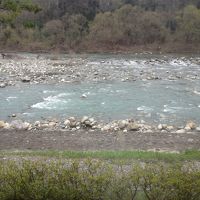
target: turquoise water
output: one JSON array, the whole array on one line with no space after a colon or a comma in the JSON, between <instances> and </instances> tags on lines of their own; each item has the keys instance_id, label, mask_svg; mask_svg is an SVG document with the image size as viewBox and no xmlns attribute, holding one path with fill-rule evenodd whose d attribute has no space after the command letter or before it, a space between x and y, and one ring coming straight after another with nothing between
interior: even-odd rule
<instances>
[{"instance_id":1,"label":"turquoise water","mask_svg":"<svg viewBox=\"0 0 200 200\"><path fill-rule=\"evenodd\" d=\"M157 80L155 81L138 81L126 83L124 82L110 82L94 84L85 83L79 84L35 85L28 85L24 84L13 87L7 87L0 90L0 119L9 120L9 115L17 114L18 118L31 121L35 120L39 120L43 118L54 117L61 119L71 116L81 117L85 115L92 116L99 120L109 121L117 119L132 118L140 120L142 119L148 122L176 124L174 123L182 124L189 120L194 120L200 123L200 81L196 80L195 81L189 80L165 81ZM86 98L81 98L81 96L86 96Z\"/></svg>"}]
</instances>

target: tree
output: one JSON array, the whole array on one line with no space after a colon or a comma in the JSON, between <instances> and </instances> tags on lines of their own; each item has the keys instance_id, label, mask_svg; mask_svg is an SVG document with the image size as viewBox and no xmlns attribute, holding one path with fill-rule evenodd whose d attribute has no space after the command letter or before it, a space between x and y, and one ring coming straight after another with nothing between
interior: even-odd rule
<instances>
[{"instance_id":1,"label":"tree","mask_svg":"<svg viewBox=\"0 0 200 200\"><path fill-rule=\"evenodd\" d=\"M86 18L82 14L78 14L70 15L67 13L62 17L63 25L64 23L65 35L65 39L69 47L72 48L79 43L80 43L84 36L87 34L88 30L88 22Z\"/></svg>"},{"instance_id":2,"label":"tree","mask_svg":"<svg viewBox=\"0 0 200 200\"><path fill-rule=\"evenodd\" d=\"M46 39L47 37L50 43L50 45L56 45L64 42L64 28L63 24L61 20L52 20L48 22L47 22L44 27L43 29L43 33Z\"/></svg>"},{"instance_id":3,"label":"tree","mask_svg":"<svg viewBox=\"0 0 200 200\"><path fill-rule=\"evenodd\" d=\"M200 42L200 10L195 7L196 6L190 5L183 10L183 12L179 13L177 17L178 27L178 35L182 37L181 38L187 42Z\"/></svg>"},{"instance_id":4,"label":"tree","mask_svg":"<svg viewBox=\"0 0 200 200\"><path fill-rule=\"evenodd\" d=\"M41 10L39 6L37 4L33 4L31 0L0 0L0 23L9 23L13 21L23 10L27 10L27 11L36 13L40 11Z\"/></svg>"}]
</instances>

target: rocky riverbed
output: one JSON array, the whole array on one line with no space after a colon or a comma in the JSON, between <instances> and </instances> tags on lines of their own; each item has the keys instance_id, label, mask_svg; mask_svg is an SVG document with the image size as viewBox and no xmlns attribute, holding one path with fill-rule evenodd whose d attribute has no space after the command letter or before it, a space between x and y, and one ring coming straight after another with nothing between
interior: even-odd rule
<instances>
[{"instance_id":1,"label":"rocky riverbed","mask_svg":"<svg viewBox=\"0 0 200 200\"><path fill-rule=\"evenodd\" d=\"M191 121L187 122L185 126L174 126L165 124L153 125L148 124L143 121L136 121L132 119L121 120L117 120L107 123L99 122L92 118L87 117L89 116L84 116L81 120L74 117L70 117L62 121L55 119L51 119L40 121L36 121L32 123L20 120L14 120L10 122L0 121L0 130L16 130L33 131L44 130L48 131L52 130L61 131L68 131L75 132L81 130L86 130L92 132L97 130L101 132L116 132L120 131L124 133L130 132L147 133L159 132L163 133L173 133L182 134L196 132L200 132L200 126L195 123Z\"/></svg>"},{"instance_id":2,"label":"rocky riverbed","mask_svg":"<svg viewBox=\"0 0 200 200\"><path fill-rule=\"evenodd\" d=\"M177 80L182 79L193 80L200 79L200 57L196 56L189 56L159 55L143 55L138 54L130 55L114 55L110 57L105 55L56 55L49 55L41 54L43 55L29 54L8 54L7 56L0 58L0 88L21 83L39 84L40 83L73 83L90 82L120 81L125 82L141 80Z\"/></svg>"}]
</instances>

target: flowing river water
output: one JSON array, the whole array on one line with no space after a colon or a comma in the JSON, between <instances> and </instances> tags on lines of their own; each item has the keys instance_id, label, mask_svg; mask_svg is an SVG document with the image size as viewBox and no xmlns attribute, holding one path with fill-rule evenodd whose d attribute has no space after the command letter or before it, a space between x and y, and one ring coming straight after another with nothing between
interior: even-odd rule
<instances>
[{"instance_id":1,"label":"flowing river water","mask_svg":"<svg viewBox=\"0 0 200 200\"><path fill-rule=\"evenodd\" d=\"M187 74L192 75L199 74L200 68L198 63L193 63L189 60L179 59L173 58L164 60L162 64L154 58L153 62L145 63L147 59L142 57L135 59L132 57L116 59L116 56L110 55L103 56L93 55L87 63L87 65L92 67L97 65L105 69L105 74L108 70L111 75L116 76L116 68L124 72L131 69L133 73L138 74L143 70L153 68L162 79L158 79L150 80L142 78L137 80L124 81L119 79L113 80L91 81L86 81L74 83L43 83L37 84L19 83L14 86L10 86L0 89L0 119L5 120L12 120L8 117L14 113L21 119L32 121L50 117L58 118L62 119L71 116L81 117L85 115L94 117L99 120L110 121L110 120L131 118L146 121L152 123L183 124L190 119L200 124L200 80L185 76L185 78L173 79L166 78L167 74L173 71L182 75Z\"/></svg>"}]
</instances>

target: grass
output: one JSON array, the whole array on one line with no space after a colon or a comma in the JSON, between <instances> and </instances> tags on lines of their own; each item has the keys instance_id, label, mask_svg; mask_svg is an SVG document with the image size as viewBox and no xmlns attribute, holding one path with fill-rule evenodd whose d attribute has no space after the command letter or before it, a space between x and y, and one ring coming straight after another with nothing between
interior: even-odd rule
<instances>
[{"instance_id":1,"label":"grass","mask_svg":"<svg viewBox=\"0 0 200 200\"><path fill-rule=\"evenodd\" d=\"M41 157L56 158L77 159L84 159L91 158L96 159L111 160L109 159L116 160L131 160L152 161L163 161L167 162L180 161L195 161L193 160L199 161L200 159L200 151L196 150L188 150L184 152L178 153L166 153L158 152L136 151L85 151L87 152L81 151L59 151L48 150L44 151L0 151L0 157L9 156L13 156L34 157Z\"/></svg>"}]
</instances>

